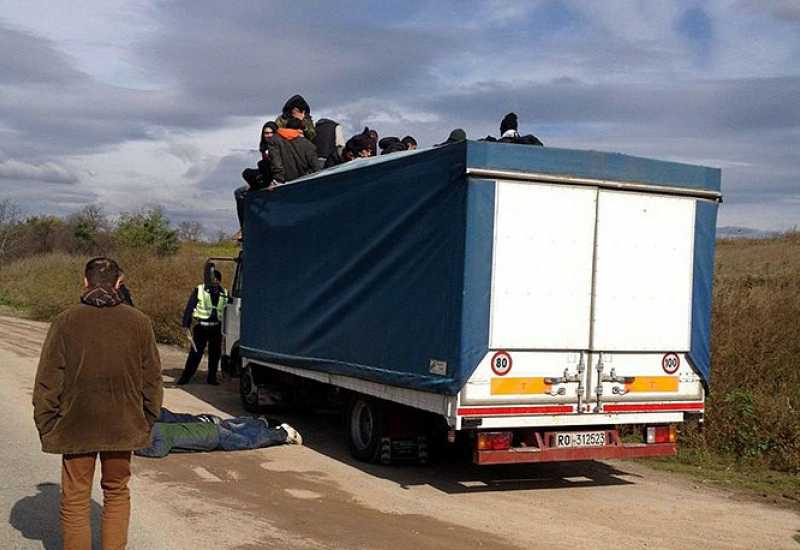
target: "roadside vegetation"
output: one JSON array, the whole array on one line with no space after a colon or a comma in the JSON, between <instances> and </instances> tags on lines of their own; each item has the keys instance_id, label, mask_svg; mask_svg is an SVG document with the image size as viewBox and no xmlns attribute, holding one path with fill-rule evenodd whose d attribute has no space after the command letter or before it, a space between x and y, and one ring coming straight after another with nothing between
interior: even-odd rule
<instances>
[{"instance_id":1,"label":"roadside vegetation","mask_svg":"<svg viewBox=\"0 0 800 550\"><path fill-rule=\"evenodd\" d=\"M234 256L239 251L231 239L218 236L213 242L201 241L203 227L196 223L185 223L173 228L162 212L156 208L121 215L115 223L110 222L99 208L91 206L65 219L53 217L7 218L4 224L0 218L0 251L0 306L32 319L47 321L75 302L82 291L82 274L86 260L91 256L108 255L118 260L125 274L135 305L151 317L158 341L170 344L186 344L180 325L183 309L193 287L201 282L204 262L210 256ZM225 285L229 287L234 271L229 263L221 263L217 266L222 272Z\"/></svg>"},{"instance_id":2,"label":"roadside vegetation","mask_svg":"<svg viewBox=\"0 0 800 550\"><path fill-rule=\"evenodd\" d=\"M800 401L800 233L792 232L767 240L725 240L718 242L713 313L712 378L704 425L685 425L681 434L681 453L676 459L649 461L658 467L694 473L704 479L800 502ZM48 320L75 301L81 290L82 268L89 255L106 254L116 257L124 269L135 304L152 318L159 341L166 343L184 343L179 319L190 290L201 281L203 263L208 256L234 256L238 248L228 239L219 238L212 242L201 241L202 227L189 223L173 229L160 210L151 209L122 216L112 224L97 207L89 207L66 219L47 217L19 219L11 204L0 202L0 305L34 319ZM220 263L226 286L231 286L231 266Z\"/></svg>"}]
</instances>

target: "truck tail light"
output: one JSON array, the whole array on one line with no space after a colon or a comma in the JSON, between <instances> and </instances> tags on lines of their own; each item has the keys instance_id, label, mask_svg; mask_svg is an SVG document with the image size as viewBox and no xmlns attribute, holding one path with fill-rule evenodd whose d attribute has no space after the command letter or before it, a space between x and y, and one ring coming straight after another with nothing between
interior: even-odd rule
<instances>
[{"instance_id":1,"label":"truck tail light","mask_svg":"<svg viewBox=\"0 0 800 550\"><path fill-rule=\"evenodd\" d=\"M506 450L511 447L512 439L512 432L479 432L477 439L477 450Z\"/></svg>"},{"instance_id":2,"label":"truck tail light","mask_svg":"<svg viewBox=\"0 0 800 550\"><path fill-rule=\"evenodd\" d=\"M668 425L664 426L646 426L645 439L647 444L668 443L675 443L677 439L677 431L675 425Z\"/></svg>"}]
</instances>

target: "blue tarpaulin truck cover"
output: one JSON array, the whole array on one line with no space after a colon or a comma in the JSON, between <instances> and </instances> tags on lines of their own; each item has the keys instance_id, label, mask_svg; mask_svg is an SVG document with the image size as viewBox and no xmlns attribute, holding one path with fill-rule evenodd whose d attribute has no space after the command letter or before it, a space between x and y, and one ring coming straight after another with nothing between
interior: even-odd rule
<instances>
[{"instance_id":1,"label":"blue tarpaulin truck cover","mask_svg":"<svg viewBox=\"0 0 800 550\"><path fill-rule=\"evenodd\" d=\"M481 142L463 142L441 147L354 161L270 191L251 193L246 202L242 283L242 319L240 349L245 358L343 375L401 387L456 395L488 351L495 202L495 183L491 178L472 175L469 169L545 174L719 192L721 175L716 169L638 158L625 155ZM710 360L709 341L714 243L717 202L699 200L696 212L690 361L704 380L708 380Z\"/></svg>"}]
</instances>

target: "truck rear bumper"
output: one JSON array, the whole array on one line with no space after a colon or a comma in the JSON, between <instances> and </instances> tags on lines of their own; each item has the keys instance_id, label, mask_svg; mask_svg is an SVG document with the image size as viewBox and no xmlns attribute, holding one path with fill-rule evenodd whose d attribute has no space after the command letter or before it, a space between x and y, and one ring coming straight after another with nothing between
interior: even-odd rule
<instances>
[{"instance_id":1,"label":"truck rear bumper","mask_svg":"<svg viewBox=\"0 0 800 550\"><path fill-rule=\"evenodd\" d=\"M674 456L677 451L676 443L645 444L634 444L612 445L601 447L573 448L530 448L526 447L503 450L475 450L473 458L475 463L481 465L547 462L611 459L625 459L660 456Z\"/></svg>"}]
</instances>

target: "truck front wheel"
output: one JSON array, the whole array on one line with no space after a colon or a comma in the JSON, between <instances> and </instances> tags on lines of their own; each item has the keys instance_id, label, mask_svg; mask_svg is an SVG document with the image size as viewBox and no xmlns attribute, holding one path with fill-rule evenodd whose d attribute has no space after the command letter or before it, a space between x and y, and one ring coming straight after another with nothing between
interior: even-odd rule
<instances>
[{"instance_id":1,"label":"truck front wheel","mask_svg":"<svg viewBox=\"0 0 800 550\"><path fill-rule=\"evenodd\" d=\"M248 365L240 371L239 387L241 400L243 407L247 412L258 412L258 393L254 378L253 379L252 367Z\"/></svg>"},{"instance_id":2,"label":"truck front wheel","mask_svg":"<svg viewBox=\"0 0 800 550\"><path fill-rule=\"evenodd\" d=\"M348 430L351 454L358 460L369 462L375 462L379 457L381 445L381 439L384 433L384 408L379 401L362 396L356 396L352 401L348 413Z\"/></svg>"}]
</instances>

